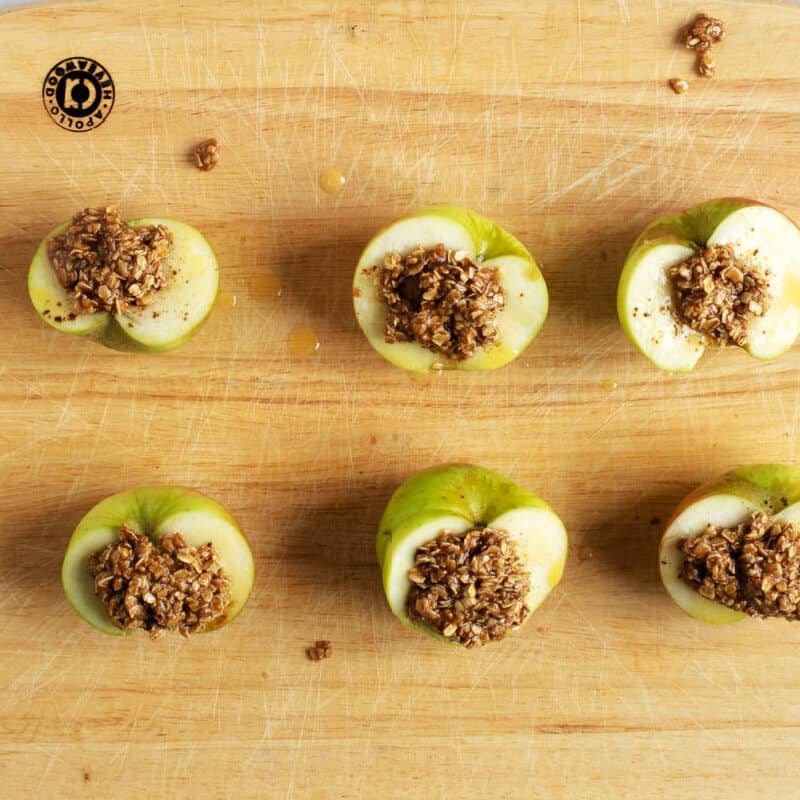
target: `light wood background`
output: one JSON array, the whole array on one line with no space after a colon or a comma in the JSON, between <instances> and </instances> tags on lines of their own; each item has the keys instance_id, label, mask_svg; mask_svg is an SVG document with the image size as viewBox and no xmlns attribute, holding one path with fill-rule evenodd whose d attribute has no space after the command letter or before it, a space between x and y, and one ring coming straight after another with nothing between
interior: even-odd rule
<instances>
[{"instance_id":1,"label":"light wood background","mask_svg":"<svg viewBox=\"0 0 800 800\"><path fill-rule=\"evenodd\" d=\"M0 792L8 798L144 797L331 798L626 798L797 797L800 778L800 626L776 623L709 628L682 615L660 587L655 561L660 522L693 484L751 461L796 461L800 407L800 345L776 363L762 365L739 352L708 353L691 376L664 376L634 351L615 320L614 294L620 265L638 230L657 214L725 194L751 195L800 216L797 164L800 153L800 11L791 5L751 2L484 2L148 2L78 3L16 10L0 16ZM404 630L387 612L373 555L373 532L390 491L413 471L447 460L472 461L503 471L540 494L562 515L572 539L564 581L521 635L477 653L452 650ZM449 201L474 207L520 236L541 262L551 293L551 317L530 350L509 367L484 375L449 374L418 383L375 356L355 326L350 298L351 269L371 232L416 204ZM58 577L70 531L89 506L112 492L154 481L187 484L220 500L240 519L257 558L257 588L240 619L218 634L191 640L108 639L87 627L67 606ZM117 201L127 217L170 214L204 230L222 263L222 299L206 326L188 346L168 356L125 356L58 334L39 322L27 299L24 276L37 240L80 207ZM41 82L52 63L71 54L95 57L111 71L117 86L116 108L101 129L83 135L59 130L41 106ZM699 9L718 13L730 26L713 82L692 77L693 55L675 44L677 30ZM194 142L213 134L223 143L219 168L202 174L185 160ZM293 356L288 340L296 326L311 326L321 341L316 356ZM349 183L336 197L320 192L317 175L329 166L341 169ZM311 664L303 649L318 637L334 641L334 659ZM676 74L690 78L690 93L677 97L665 83Z\"/></svg>"}]
</instances>

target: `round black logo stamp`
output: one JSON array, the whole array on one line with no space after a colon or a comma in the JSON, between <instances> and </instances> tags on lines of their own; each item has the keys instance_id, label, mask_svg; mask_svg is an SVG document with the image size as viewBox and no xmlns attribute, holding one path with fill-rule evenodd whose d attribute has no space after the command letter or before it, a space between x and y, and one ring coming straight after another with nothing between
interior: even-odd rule
<instances>
[{"instance_id":1,"label":"round black logo stamp","mask_svg":"<svg viewBox=\"0 0 800 800\"><path fill-rule=\"evenodd\" d=\"M99 127L107 118L113 107L115 96L115 87L110 73L96 60L83 57L74 57L61 60L50 69L43 82L42 91L43 102L52 120L65 130L82 132Z\"/></svg>"}]
</instances>

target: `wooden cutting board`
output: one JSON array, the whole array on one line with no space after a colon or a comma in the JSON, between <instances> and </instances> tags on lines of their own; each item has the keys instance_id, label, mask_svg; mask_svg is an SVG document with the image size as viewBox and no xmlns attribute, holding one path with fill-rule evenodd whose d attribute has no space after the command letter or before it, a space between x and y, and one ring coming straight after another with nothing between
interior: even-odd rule
<instances>
[{"instance_id":1,"label":"wooden cutting board","mask_svg":"<svg viewBox=\"0 0 800 800\"><path fill-rule=\"evenodd\" d=\"M800 409L800 345L776 363L759 363L738 352L709 353L690 376L664 376L634 351L616 322L614 295L620 265L637 231L655 215L722 194L754 196L800 217L797 177L800 121L800 8L776 3L596 2L187 2L80 3L23 8L0 16L0 515L0 794L8 798L153 797L320 798L623 798L796 797L800 778L800 627L776 623L710 628L681 615L659 585L655 556L661 521L694 484L744 462L796 460ZM386 608L372 551L381 508L396 484L420 468L456 459L501 470L551 501L571 533L570 557L563 582L521 635L478 652L456 652L402 629ZM415 381L374 354L355 326L349 293L353 266L370 233L411 207L433 201L473 206L517 234L539 259L551 291L550 319L528 353L502 371ZM254 548L259 576L252 599L238 621L211 637L110 640L90 629L71 611L60 589L59 567L71 530L89 506L117 490L153 482L188 484L220 500L239 518ZM222 296L209 322L193 342L166 357L122 355L57 334L40 323L26 298L25 273L36 242L81 206L117 202L127 217L169 214L204 230L222 263ZM114 77L115 104L101 126L69 132L50 119L40 92L49 67L72 55L96 60ZM731 34L718 51L718 77L708 82L692 75L692 54L676 44L676 32L700 9L722 16ZM201 174L186 158L194 143L217 136L223 153L216 171ZM311 664L303 650L318 637L334 641L334 659ZM331 167L348 177L340 194L322 193L318 175ZM297 328L313 328L319 351L303 355L291 339ZM690 92L677 97L666 84L673 75L690 79Z\"/></svg>"}]
</instances>

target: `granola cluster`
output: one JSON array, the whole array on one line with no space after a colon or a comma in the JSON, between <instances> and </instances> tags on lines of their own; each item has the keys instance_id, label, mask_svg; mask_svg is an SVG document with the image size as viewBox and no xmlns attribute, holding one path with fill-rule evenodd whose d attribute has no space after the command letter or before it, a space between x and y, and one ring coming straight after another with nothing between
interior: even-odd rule
<instances>
[{"instance_id":1,"label":"granola cluster","mask_svg":"<svg viewBox=\"0 0 800 800\"><path fill-rule=\"evenodd\" d=\"M683 540L679 545L685 560L679 577L704 597L755 617L782 617L792 621L800 617L800 529L790 523L773 522L765 513L755 513L751 519L733 528L719 528L709 524L700 536Z\"/></svg>"},{"instance_id":2,"label":"granola cluster","mask_svg":"<svg viewBox=\"0 0 800 800\"><path fill-rule=\"evenodd\" d=\"M92 555L89 561L89 571L94 580L96 593L104 603L114 625L123 630L139 628L149 631L151 638L157 639L169 631L178 630L185 638L223 617L230 602L230 579L225 575L211 543L196 548L188 545L179 533L164 536L157 544L123 524L119 531L119 541Z\"/></svg>"},{"instance_id":3,"label":"granola cluster","mask_svg":"<svg viewBox=\"0 0 800 800\"><path fill-rule=\"evenodd\" d=\"M768 309L770 302L766 278L738 261L731 247L726 244L704 248L682 262L670 268L669 272L674 292L674 311L677 319L721 344L732 342L741 346L747 344L747 325L752 318L763 315Z\"/></svg>"},{"instance_id":4,"label":"granola cluster","mask_svg":"<svg viewBox=\"0 0 800 800\"><path fill-rule=\"evenodd\" d=\"M526 619L530 611L525 602L530 588L530 575L518 554L514 542L506 531L486 528L471 530L464 534L456 534L444 529L435 539L418 548L413 568L407 573L412 585L407 600L408 615L411 620L428 626L442 635L469 648L502 638Z\"/></svg>"},{"instance_id":5,"label":"granola cluster","mask_svg":"<svg viewBox=\"0 0 800 800\"><path fill-rule=\"evenodd\" d=\"M60 284L72 298L78 313L93 313L99 310L119 313L131 307L145 307L151 304L157 291L166 283L162 262L172 249L172 235L164 225L132 227L122 220L116 207L101 208L87 208L75 215L67 228L47 242L48 255Z\"/></svg>"},{"instance_id":6,"label":"granola cluster","mask_svg":"<svg viewBox=\"0 0 800 800\"><path fill-rule=\"evenodd\" d=\"M395 252L386 255L378 277L379 290L387 306L385 340L390 343L414 341L433 352L454 360L464 360L474 355L477 349L492 344L498 337L497 316L504 306L504 299L497 270L476 265L463 251L448 250L442 243L431 249L417 248L404 257Z\"/></svg>"},{"instance_id":7,"label":"granola cluster","mask_svg":"<svg viewBox=\"0 0 800 800\"><path fill-rule=\"evenodd\" d=\"M684 42L686 47L695 51L697 58L697 71L701 76L710 78L714 75L716 67L713 54L712 46L723 40L726 34L723 21L703 14L699 14L695 19L686 29L684 33Z\"/></svg>"},{"instance_id":8,"label":"granola cluster","mask_svg":"<svg viewBox=\"0 0 800 800\"><path fill-rule=\"evenodd\" d=\"M195 165L202 171L210 171L216 166L219 160L220 150L220 146L217 139L211 138L197 145L193 152L193 157Z\"/></svg>"},{"instance_id":9,"label":"granola cluster","mask_svg":"<svg viewBox=\"0 0 800 800\"><path fill-rule=\"evenodd\" d=\"M332 657L333 653L333 648L331 640L317 640L314 645L314 646L307 648L306 653L308 658L313 661L320 661Z\"/></svg>"}]
</instances>

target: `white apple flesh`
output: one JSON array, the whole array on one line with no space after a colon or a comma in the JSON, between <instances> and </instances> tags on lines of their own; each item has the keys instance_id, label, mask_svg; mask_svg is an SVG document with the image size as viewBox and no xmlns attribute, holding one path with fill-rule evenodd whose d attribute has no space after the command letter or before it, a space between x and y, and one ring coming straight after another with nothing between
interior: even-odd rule
<instances>
[{"instance_id":1,"label":"white apple flesh","mask_svg":"<svg viewBox=\"0 0 800 800\"><path fill-rule=\"evenodd\" d=\"M376 543L377 557L382 570L384 591L391 610L405 625L450 642L427 626L416 623L409 618L406 605L411 585L408 574L414 563L418 548L446 529L459 535L480 526L507 531L518 554L530 573L531 581L526 603L531 613L541 604L561 579L567 555L567 535L561 520L544 501L498 473L470 465L446 465L431 468L415 475L398 488L389 501L380 523Z\"/></svg>"},{"instance_id":2,"label":"white apple flesh","mask_svg":"<svg viewBox=\"0 0 800 800\"><path fill-rule=\"evenodd\" d=\"M685 260L705 246L729 245L741 264L766 277L771 304L765 314L751 318L747 326L746 352L760 359L774 359L791 347L800 332L800 232L794 223L777 210L754 201L733 198L710 201L679 215L662 218L649 225L634 244L626 260L620 279L617 298L618 314L624 330L640 351L659 367L668 371L691 371L710 342L709 337L676 320L669 269Z\"/></svg>"},{"instance_id":3,"label":"white apple flesh","mask_svg":"<svg viewBox=\"0 0 800 800\"><path fill-rule=\"evenodd\" d=\"M358 323L373 348L391 363L410 371L425 372L431 369L487 370L503 366L515 358L529 345L544 323L548 308L548 295L544 278L530 253L517 239L482 216L464 208L448 206L434 206L419 209L382 230L368 243L359 260L353 282L354 309ZM397 251L402 257L418 247L432 248L441 243L451 250L462 251L476 264L497 269L505 303L496 320L498 340L463 361L450 359L425 348L416 342L385 342L386 305L379 293L373 267L382 265L386 255Z\"/></svg>"},{"instance_id":4,"label":"white apple flesh","mask_svg":"<svg viewBox=\"0 0 800 800\"><path fill-rule=\"evenodd\" d=\"M39 316L52 327L62 332L87 337L113 349L134 352L165 352L177 348L193 336L211 311L218 291L219 269L215 254L206 240L195 228L176 220L149 218L129 221L130 226L165 224L174 238L172 249L161 265L168 282L155 293L153 302L145 308L130 308L119 314L103 311L87 314L70 314L72 301L58 280L47 253L47 241L65 228L66 223L53 230L38 247L29 270L28 287L31 300Z\"/></svg>"}]
</instances>

